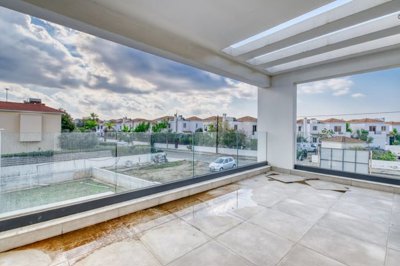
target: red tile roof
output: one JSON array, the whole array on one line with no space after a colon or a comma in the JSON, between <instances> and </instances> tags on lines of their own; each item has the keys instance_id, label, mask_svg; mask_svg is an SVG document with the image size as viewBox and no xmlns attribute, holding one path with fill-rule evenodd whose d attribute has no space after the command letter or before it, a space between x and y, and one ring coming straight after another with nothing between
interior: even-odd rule
<instances>
[{"instance_id":1,"label":"red tile roof","mask_svg":"<svg viewBox=\"0 0 400 266\"><path fill-rule=\"evenodd\" d=\"M151 121L146 119L140 118L136 118L131 120L134 122L151 122Z\"/></svg>"},{"instance_id":2,"label":"red tile roof","mask_svg":"<svg viewBox=\"0 0 400 266\"><path fill-rule=\"evenodd\" d=\"M345 123L346 121L341 119L331 118L330 119L322 120L319 121L322 123Z\"/></svg>"},{"instance_id":3,"label":"red tile roof","mask_svg":"<svg viewBox=\"0 0 400 266\"><path fill-rule=\"evenodd\" d=\"M236 120L239 122L257 122L257 118L256 118L249 116L246 116L242 117Z\"/></svg>"},{"instance_id":4,"label":"red tile roof","mask_svg":"<svg viewBox=\"0 0 400 266\"><path fill-rule=\"evenodd\" d=\"M203 119L196 116L192 116L188 118L185 119L188 121L203 121Z\"/></svg>"},{"instance_id":5,"label":"red tile roof","mask_svg":"<svg viewBox=\"0 0 400 266\"><path fill-rule=\"evenodd\" d=\"M53 113L57 113L61 114L65 112L49 107L42 103L24 103L10 102L0 101L0 110L13 111L25 111L32 112Z\"/></svg>"},{"instance_id":6,"label":"red tile roof","mask_svg":"<svg viewBox=\"0 0 400 266\"><path fill-rule=\"evenodd\" d=\"M349 120L346 122L353 123L384 123L384 120L378 119L365 118L363 119L357 119Z\"/></svg>"},{"instance_id":7,"label":"red tile roof","mask_svg":"<svg viewBox=\"0 0 400 266\"><path fill-rule=\"evenodd\" d=\"M392 122L386 122L386 124L393 125L400 125L400 122L390 121Z\"/></svg>"},{"instance_id":8,"label":"red tile roof","mask_svg":"<svg viewBox=\"0 0 400 266\"><path fill-rule=\"evenodd\" d=\"M210 116L212 117L208 117L204 119L203 120L203 121L210 122L216 122L217 120L217 116ZM219 120L220 121L222 121L222 117L220 115Z\"/></svg>"},{"instance_id":9,"label":"red tile roof","mask_svg":"<svg viewBox=\"0 0 400 266\"><path fill-rule=\"evenodd\" d=\"M157 118L152 121L152 122L165 121L169 121L174 119L174 116L164 116Z\"/></svg>"}]
</instances>

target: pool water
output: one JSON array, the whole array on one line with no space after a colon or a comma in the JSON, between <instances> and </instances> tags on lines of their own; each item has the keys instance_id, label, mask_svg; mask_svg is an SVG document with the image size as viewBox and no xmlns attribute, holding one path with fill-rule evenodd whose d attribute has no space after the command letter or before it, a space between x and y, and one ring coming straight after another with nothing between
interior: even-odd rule
<instances>
[{"instance_id":1,"label":"pool water","mask_svg":"<svg viewBox=\"0 0 400 266\"><path fill-rule=\"evenodd\" d=\"M66 182L27 189L0 194L0 214L8 212L20 210L64 201L98 194L108 192L119 192L119 189L113 186L98 182L92 179L84 179L80 180L77 180Z\"/></svg>"}]
</instances>

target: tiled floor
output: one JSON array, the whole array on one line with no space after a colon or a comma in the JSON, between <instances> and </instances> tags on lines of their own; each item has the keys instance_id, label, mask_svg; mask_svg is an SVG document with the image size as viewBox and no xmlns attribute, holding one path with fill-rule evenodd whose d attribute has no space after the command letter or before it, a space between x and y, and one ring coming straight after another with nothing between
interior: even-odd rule
<instances>
[{"instance_id":1,"label":"tiled floor","mask_svg":"<svg viewBox=\"0 0 400 266\"><path fill-rule=\"evenodd\" d=\"M65 266L104 265L108 266L131 265L139 266L164 265L182 266L195 265L205 266L222 265L336 266L400 266L400 195L352 187L345 193L328 190L317 190L302 181L298 183L286 183L270 180L263 175L200 194L126 216L17 249L0 255L0 265L54 265Z\"/></svg>"}]
</instances>

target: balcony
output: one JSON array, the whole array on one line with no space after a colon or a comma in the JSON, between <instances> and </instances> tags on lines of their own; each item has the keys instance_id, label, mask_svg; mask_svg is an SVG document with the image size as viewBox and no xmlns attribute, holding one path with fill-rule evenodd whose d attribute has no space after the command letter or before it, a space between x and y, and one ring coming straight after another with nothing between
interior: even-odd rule
<instances>
[{"instance_id":1,"label":"balcony","mask_svg":"<svg viewBox=\"0 0 400 266\"><path fill-rule=\"evenodd\" d=\"M218 188L130 214L95 225L38 242L0 255L0 262L22 265L34 260L46 265L225 265L329 265L381 265L392 266L397 265L400 253L399 223L400 207L400 196L391 192L386 192L329 182L312 180L307 181L305 177L271 172L237 182Z\"/></svg>"},{"instance_id":2,"label":"balcony","mask_svg":"<svg viewBox=\"0 0 400 266\"><path fill-rule=\"evenodd\" d=\"M214 132L187 135L111 134L105 136L56 134L39 136L24 130L23 139L12 132L2 132L0 200L0 252L0 265L128 265L335 265L339 266L378 265L397 265L400 258L399 229L400 212L399 179L391 176L376 176L357 172L357 157L351 162L355 172L346 171L348 162L332 151L325 169L298 169L296 162L296 119L297 85L312 81L398 67L400 60L399 1L382 0L242 1L160 1L114 0L66 1L0 0L1 6L137 49L252 85L257 86L257 138L228 135L223 142ZM39 142L47 143L46 149L34 145ZM37 128L36 134L43 128L34 122ZM21 75L16 67L15 75Z\"/></svg>"}]
</instances>

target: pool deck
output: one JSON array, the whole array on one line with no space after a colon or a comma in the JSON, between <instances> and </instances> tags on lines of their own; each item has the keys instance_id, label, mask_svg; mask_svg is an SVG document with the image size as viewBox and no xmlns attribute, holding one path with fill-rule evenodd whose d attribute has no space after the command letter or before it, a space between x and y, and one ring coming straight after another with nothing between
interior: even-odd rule
<instances>
[{"instance_id":1,"label":"pool deck","mask_svg":"<svg viewBox=\"0 0 400 266\"><path fill-rule=\"evenodd\" d=\"M345 193L331 190L318 190L301 181L292 183L285 183L273 180L263 175L255 177L114 219L109 221L41 241L4 253L0 253L0 265L57 265L61 266L84 265L142 265L146 266L155 265L219 265L340 266L397 266L400 259L400 195L391 193L349 186Z\"/></svg>"}]
</instances>

